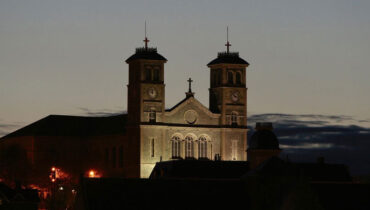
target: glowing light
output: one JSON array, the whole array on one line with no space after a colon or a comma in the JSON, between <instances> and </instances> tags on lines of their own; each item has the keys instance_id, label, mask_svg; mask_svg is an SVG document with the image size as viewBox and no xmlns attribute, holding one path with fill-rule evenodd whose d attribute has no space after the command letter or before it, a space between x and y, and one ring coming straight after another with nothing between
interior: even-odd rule
<instances>
[{"instance_id":1,"label":"glowing light","mask_svg":"<svg viewBox=\"0 0 370 210\"><path fill-rule=\"evenodd\" d=\"M89 170L87 174L89 178L96 178L100 177L100 176L96 170L90 169L92 170Z\"/></svg>"},{"instance_id":2,"label":"glowing light","mask_svg":"<svg viewBox=\"0 0 370 210\"><path fill-rule=\"evenodd\" d=\"M60 191L64 190L63 186L60 186L59 189Z\"/></svg>"},{"instance_id":3,"label":"glowing light","mask_svg":"<svg viewBox=\"0 0 370 210\"><path fill-rule=\"evenodd\" d=\"M89 177L95 177L95 173L92 169L89 173Z\"/></svg>"},{"instance_id":4,"label":"glowing light","mask_svg":"<svg viewBox=\"0 0 370 210\"><path fill-rule=\"evenodd\" d=\"M56 169L57 168L53 167L52 166L51 171L56 171Z\"/></svg>"},{"instance_id":5,"label":"glowing light","mask_svg":"<svg viewBox=\"0 0 370 210\"><path fill-rule=\"evenodd\" d=\"M55 179L51 179L52 182L55 182Z\"/></svg>"}]
</instances>

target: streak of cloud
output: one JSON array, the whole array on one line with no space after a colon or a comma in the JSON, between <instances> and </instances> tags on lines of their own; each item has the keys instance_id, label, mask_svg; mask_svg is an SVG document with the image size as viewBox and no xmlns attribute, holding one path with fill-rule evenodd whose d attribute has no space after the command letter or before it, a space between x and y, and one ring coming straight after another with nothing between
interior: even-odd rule
<instances>
[{"instance_id":1,"label":"streak of cloud","mask_svg":"<svg viewBox=\"0 0 370 210\"><path fill-rule=\"evenodd\" d=\"M126 111L120 111L124 109L105 109L93 110L88 108L82 107L77 108L80 110L81 114L81 115L86 116L102 117L107 116L112 116L127 113Z\"/></svg>"},{"instance_id":2,"label":"streak of cloud","mask_svg":"<svg viewBox=\"0 0 370 210\"><path fill-rule=\"evenodd\" d=\"M370 148L370 129L368 126L368 120L359 120L349 116L315 115L299 115L272 113L270 114L259 114L249 116L248 123L252 126L257 122L272 122L274 127L274 131L278 138L280 143L280 148L283 149L281 155L283 157L288 155L292 161L297 161L310 162L315 161L317 157L322 156L329 162L347 164L353 174L370 174L370 157L368 154L368 148ZM253 134L253 129L251 126L251 131L249 135Z\"/></svg>"}]
</instances>

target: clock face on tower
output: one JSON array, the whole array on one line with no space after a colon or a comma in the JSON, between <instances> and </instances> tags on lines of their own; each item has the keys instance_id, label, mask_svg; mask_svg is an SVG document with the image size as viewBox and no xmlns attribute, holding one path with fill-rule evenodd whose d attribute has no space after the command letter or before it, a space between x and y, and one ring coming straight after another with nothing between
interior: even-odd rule
<instances>
[{"instance_id":1,"label":"clock face on tower","mask_svg":"<svg viewBox=\"0 0 370 210\"><path fill-rule=\"evenodd\" d=\"M231 99L234 103L235 102L239 101L240 95L241 94L237 91L235 91L231 93Z\"/></svg>"},{"instance_id":2,"label":"clock face on tower","mask_svg":"<svg viewBox=\"0 0 370 210\"><path fill-rule=\"evenodd\" d=\"M148 92L148 96L152 99L154 99L157 95L157 90L155 88L151 87L150 89L149 87L147 94Z\"/></svg>"}]
</instances>

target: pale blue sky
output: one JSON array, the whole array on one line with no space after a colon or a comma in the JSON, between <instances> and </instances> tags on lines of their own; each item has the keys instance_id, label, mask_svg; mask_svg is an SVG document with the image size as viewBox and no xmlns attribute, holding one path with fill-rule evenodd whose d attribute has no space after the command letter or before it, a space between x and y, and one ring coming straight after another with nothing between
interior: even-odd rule
<instances>
[{"instance_id":1,"label":"pale blue sky","mask_svg":"<svg viewBox=\"0 0 370 210\"><path fill-rule=\"evenodd\" d=\"M14 125L10 130L37 120L50 114L85 115L86 110L116 112L126 110L128 65L123 61L133 53L135 48L143 45L144 31L144 20L148 21L148 34L151 46L157 46L159 52L168 59L165 69L166 97L166 107L171 107L185 96L187 77L193 77L195 95L204 105L208 106L209 72L206 64L216 57L218 51L224 51L226 25L230 28L231 50L240 52L241 57L250 62L247 75L248 97L248 113L326 114L352 116L362 119L370 119L370 37L370 0L290 0L221 1L215 0L158 1L86 0L0 0L0 125Z\"/></svg>"}]
</instances>

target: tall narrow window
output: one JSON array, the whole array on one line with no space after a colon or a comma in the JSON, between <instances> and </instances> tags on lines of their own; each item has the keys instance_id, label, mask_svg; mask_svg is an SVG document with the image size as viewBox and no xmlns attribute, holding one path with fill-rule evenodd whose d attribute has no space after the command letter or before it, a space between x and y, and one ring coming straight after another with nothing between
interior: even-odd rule
<instances>
[{"instance_id":1,"label":"tall narrow window","mask_svg":"<svg viewBox=\"0 0 370 210\"><path fill-rule=\"evenodd\" d=\"M172 140L172 158L180 158L180 146L181 140L179 136L173 136L171 140Z\"/></svg>"},{"instance_id":2,"label":"tall narrow window","mask_svg":"<svg viewBox=\"0 0 370 210\"><path fill-rule=\"evenodd\" d=\"M159 80L160 76L160 72L159 69L154 69L154 73L153 78L154 81L159 81L160 79Z\"/></svg>"},{"instance_id":3,"label":"tall narrow window","mask_svg":"<svg viewBox=\"0 0 370 210\"><path fill-rule=\"evenodd\" d=\"M123 147L122 144L119 148L119 155L118 153L119 161L119 167L122 168L123 168Z\"/></svg>"},{"instance_id":4,"label":"tall narrow window","mask_svg":"<svg viewBox=\"0 0 370 210\"><path fill-rule=\"evenodd\" d=\"M116 166L116 147L113 147L112 150L112 167L115 168Z\"/></svg>"},{"instance_id":5,"label":"tall narrow window","mask_svg":"<svg viewBox=\"0 0 370 210\"><path fill-rule=\"evenodd\" d=\"M145 80L147 81L151 81L152 80L151 77L152 77L151 74L151 69L145 69Z\"/></svg>"},{"instance_id":6,"label":"tall narrow window","mask_svg":"<svg viewBox=\"0 0 370 210\"><path fill-rule=\"evenodd\" d=\"M199 155L199 159L202 159L207 158L207 141L206 137L202 136L199 139L198 149Z\"/></svg>"},{"instance_id":7,"label":"tall narrow window","mask_svg":"<svg viewBox=\"0 0 370 210\"><path fill-rule=\"evenodd\" d=\"M156 122L156 113L154 109L151 109L149 115L149 122Z\"/></svg>"},{"instance_id":8,"label":"tall narrow window","mask_svg":"<svg viewBox=\"0 0 370 210\"><path fill-rule=\"evenodd\" d=\"M242 73L238 72L236 74L236 84L240 85L241 83L242 85L241 78L241 74Z\"/></svg>"},{"instance_id":9,"label":"tall narrow window","mask_svg":"<svg viewBox=\"0 0 370 210\"><path fill-rule=\"evenodd\" d=\"M217 79L218 85L221 85L223 83L222 80L222 72L220 69L218 72L218 81Z\"/></svg>"},{"instance_id":10,"label":"tall narrow window","mask_svg":"<svg viewBox=\"0 0 370 210\"><path fill-rule=\"evenodd\" d=\"M151 140L151 157L154 157L155 155L155 140L153 137Z\"/></svg>"},{"instance_id":11,"label":"tall narrow window","mask_svg":"<svg viewBox=\"0 0 370 210\"><path fill-rule=\"evenodd\" d=\"M194 156L194 149L193 138L191 136L187 136L186 138L185 136L185 158L193 158Z\"/></svg>"},{"instance_id":12,"label":"tall narrow window","mask_svg":"<svg viewBox=\"0 0 370 210\"><path fill-rule=\"evenodd\" d=\"M228 84L233 84L234 83L233 80L233 73L230 71L229 70L227 76L228 74Z\"/></svg>"},{"instance_id":13,"label":"tall narrow window","mask_svg":"<svg viewBox=\"0 0 370 210\"><path fill-rule=\"evenodd\" d=\"M217 84L218 84L216 80L217 80L217 76L215 71L213 70L212 69L211 76L211 86L213 87Z\"/></svg>"},{"instance_id":14,"label":"tall narrow window","mask_svg":"<svg viewBox=\"0 0 370 210\"><path fill-rule=\"evenodd\" d=\"M238 144L237 140L232 140L232 160L237 160L237 154L238 156L237 151L237 142Z\"/></svg>"},{"instance_id":15,"label":"tall narrow window","mask_svg":"<svg viewBox=\"0 0 370 210\"><path fill-rule=\"evenodd\" d=\"M236 112L232 112L231 115L231 125L232 125L236 126L237 124L237 113Z\"/></svg>"}]
</instances>

